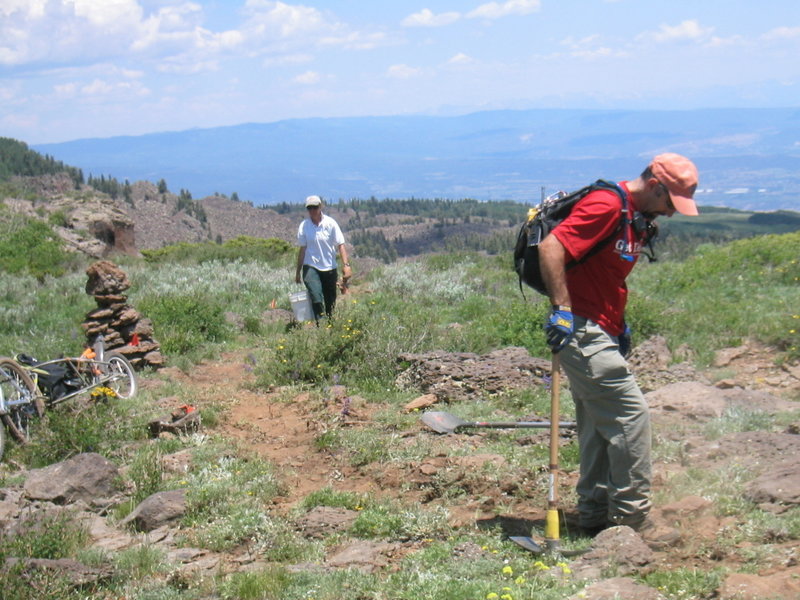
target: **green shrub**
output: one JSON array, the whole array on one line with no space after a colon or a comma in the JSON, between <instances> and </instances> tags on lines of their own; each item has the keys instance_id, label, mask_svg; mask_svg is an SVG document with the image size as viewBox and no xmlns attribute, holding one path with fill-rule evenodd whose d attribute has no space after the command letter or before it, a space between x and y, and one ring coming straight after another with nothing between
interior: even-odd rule
<instances>
[{"instance_id":1,"label":"green shrub","mask_svg":"<svg viewBox=\"0 0 800 600\"><path fill-rule=\"evenodd\" d=\"M211 295L206 295L168 295L146 298L139 303L139 310L153 320L156 338L160 341L163 351L169 355L185 354L209 342L221 342L229 337L229 326L225 319L223 306Z\"/></svg>"},{"instance_id":2,"label":"green shrub","mask_svg":"<svg viewBox=\"0 0 800 600\"><path fill-rule=\"evenodd\" d=\"M149 263L171 263L175 262L190 263L201 263L211 261L219 261L248 260L272 262L286 257L294 251L292 245L285 241L275 238L258 238L242 235L220 244L210 242L196 243L182 242L157 249L143 250L142 254Z\"/></svg>"},{"instance_id":3,"label":"green shrub","mask_svg":"<svg viewBox=\"0 0 800 600\"><path fill-rule=\"evenodd\" d=\"M0 255L3 259L0 263L0 268L10 273L29 273L40 280L47 276L59 276L63 274L74 259L63 250L61 240L46 223L37 220L13 217L15 218L0 218Z\"/></svg>"},{"instance_id":4,"label":"green shrub","mask_svg":"<svg viewBox=\"0 0 800 600\"><path fill-rule=\"evenodd\" d=\"M316 327L305 327L296 329L278 339L271 351L272 359L260 364L258 369L259 383L265 386L277 384L306 383L349 382L377 379L384 381L393 378L396 354L404 349L403 344L416 330L404 327L398 315L381 311L375 300L367 304L354 301L349 303L341 302L337 305L335 318Z\"/></svg>"}]
</instances>

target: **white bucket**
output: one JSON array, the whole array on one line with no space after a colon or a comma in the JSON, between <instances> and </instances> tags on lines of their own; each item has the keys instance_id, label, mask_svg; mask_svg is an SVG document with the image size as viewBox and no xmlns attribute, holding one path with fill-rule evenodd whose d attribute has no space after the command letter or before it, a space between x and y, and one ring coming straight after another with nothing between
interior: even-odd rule
<instances>
[{"instance_id":1,"label":"white bucket","mask_svg":"<svg viewBox=\"0 0 800 600\"><path fill-rule=\"evenodd\" d=\"M308 297L307 291L303 290L303 291L294 292L289 294L292 309L295 319L300 322L313 320L314 316L310 300Z\"/></svg>"}]
</instances>

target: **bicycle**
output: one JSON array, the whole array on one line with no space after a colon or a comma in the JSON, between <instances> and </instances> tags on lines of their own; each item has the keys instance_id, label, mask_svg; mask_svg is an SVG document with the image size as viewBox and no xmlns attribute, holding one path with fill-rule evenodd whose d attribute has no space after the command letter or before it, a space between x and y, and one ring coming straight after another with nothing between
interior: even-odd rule
<instances>
[{"instance_id":1,"label":"bicycle","mask_svg":"<svg viewBox=\"0 0 800 600\"><path fill-rule=\"evenodd\" d=\"M40 418L44 415L45 407L43 399L39 393L36 385L23 367L13 359L5 357L0 357L0 419L5 427L0 426L0 460L5 452L5 429L20 445L29 442L29 431L30 419L35 416Z\"/></svg>"},{"instance_id":2,"label":"bicycle","mask_svg":"<svg viewBox=\"0 0 800 600\"><path fill-rule=\"evenodd\" d=\"M16 359L29 374L34 383L44 396L46 406L51 407L84 393L96 391L100 396L126 399L131 398L136 394L138 387L133 367L125 356L115 351L104 352L98 360L94 349L88 348L78 357L70 357L41 361L25 355L17 355Z\"/></svg>"}]
</instances>

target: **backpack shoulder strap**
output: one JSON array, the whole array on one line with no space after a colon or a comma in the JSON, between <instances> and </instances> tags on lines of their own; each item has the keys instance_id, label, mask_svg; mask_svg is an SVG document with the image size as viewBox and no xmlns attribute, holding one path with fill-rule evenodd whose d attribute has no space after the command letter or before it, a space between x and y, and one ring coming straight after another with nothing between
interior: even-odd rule
<instances>
[{"instance_id":1,"label":"backpack shoulder strap","mask_svg":"<svg viewBox=\"0 0 800 600\"><path fill-rule=\"evenodd\" d=\"M579 260L567 263L566 268L569 269L589 259L603 249L618 233L622 228L624 236L626 248L628 240L628 227L625 226L631 222L628 207L627 196L621 186L616 183L601 179L599 179L588 187L590 192L599 189L603 189L612 191L620 197L622 205L619 224L608 236L597 243Z\"/></svg>"}]
</instances>

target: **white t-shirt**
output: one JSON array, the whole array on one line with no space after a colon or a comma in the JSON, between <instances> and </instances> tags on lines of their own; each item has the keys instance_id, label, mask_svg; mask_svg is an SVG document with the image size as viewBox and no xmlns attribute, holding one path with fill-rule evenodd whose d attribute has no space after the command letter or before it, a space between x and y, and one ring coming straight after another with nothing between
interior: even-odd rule
<instances>
[{"instance_id":1,"label":"white t-shirt","mask_svg":"<svg viewBox=\"0 0 800 600\"><path fill-rule=\"evenodd\" d=\"M334 219L324 214L318 226L314 225L310 218L305 218L299 227L297 237L298 245L306 248L304 259L304 264L309 265L321 271L337 269L336 254L338 246L346 242L340 228Z\"/></svg>"}]
</instances>

